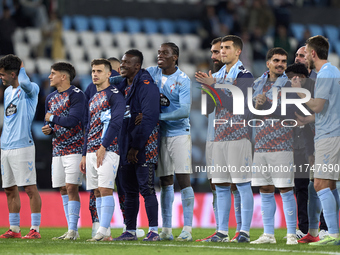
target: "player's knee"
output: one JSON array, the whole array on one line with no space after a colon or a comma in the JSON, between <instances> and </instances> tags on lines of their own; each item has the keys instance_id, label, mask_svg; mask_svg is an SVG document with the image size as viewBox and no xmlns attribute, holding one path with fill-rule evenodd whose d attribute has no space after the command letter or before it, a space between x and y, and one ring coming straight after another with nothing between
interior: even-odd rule
<instances>
[{"instance_id":1,"label":"player's knee","mask_svg":"<svg viewBox=\"0 0 340 255\"><path fill-rule=\"evenodd\" d=\"M59 189L61 195L67 195L67 190L65 186L61 187Z\"/></svg>"},{"instance_id":2,"label":"player's knee","mask_svg":"<svg viewBox=\"0 0 340 255\"><path fill-rule=\"evenodd\" d=\"M94 189L94 196L96 197L100 197L101 195L99 189L97 188L98 189Z\"/></svg>"},{"instance_id":3,"label":"player's knee","mask_svg":"<svg viewBox=\"0 0 340 255\"><path fill-rule=\"evenodd\" d=\"M140 190L140 194L144 197L148 196L156 194L155 193L155 189L152 187L148 187L148 186L146 187L141 187Z\"/></svg>"},{"instance_id":4,"label":"player's knee","mask_svg":"<svg viewBox=\"0 0 340 255\"><path fill-rule=\"evenodd\" d=\"M171 185L173 185L173 175L169 176L160 177L161 186L163 187Z\"/></svg>"},{"instance_id":5,"label":"player's knee","mask_svg":"<svg viewBox=\"0 0 340 255\"><path fill-rule=\"evenodd\" d=\"M274 193L275 191L275 187L272 185L268 186L264 186L260 187L260 192L263 193Z\"/></svg>"},{"instance_id":6,"label":"player's knee","mask_svg":"<svg viewBox=\"0 0 340 255\"><path fill-rule=\"evenodd\" d=\"M314 187L316 192L320 191L321 190L329 187L329 180L319 179L314 179Z\"/></svg>"},{"instance_id":7,"label":"player's knee","mask_svg":"<svg viewBox=\"0 0 340 255\"><path fill-rule=\"evenodd\" d=\"M181 190L191 186L190 175L184 174L182 175L176 175L176 177L178 181L179 186Z\"/></svg>"},{"instance_id":8,"label":"player's knee","mask_svg":"<svg viewBox=\"0 0 340 255\"><path fill-rule=\"evenodd\" d=\"M288 187L290 188L279 188L280 192L281 193L285 193L290 191L293 190L293 187Z\"/></svg>"},{"instance_id":9,"label":"player's knee","mask_svg":"<svg viewBox=\"0 0 340 255\"><path fill-rule=\"evenodd\" d=\"M34 185L29 185L31 186L26 186L24 187L25 191L29 197L29 198L33 198L34 196L38 194L37 187Z\"/></svg>"},{"instance_id":10,"label":"player's knee","mask_svg":"<svg viewBox=\"0 0 340 255\"><path fill-rule=\"evenodd\" d=\"M78 193L78 185L71 184L67 184L66 187L68 196L69 195L74 195Z\"/></svg>"},{"instance_id":11,"label":"player's knee","mask_svg":"<svg viewBox=\"0 0 340 255\"><path fill-rule=\"evenodd\" d=\"M17 187L15 186L7 188L4 189L4 190L7 197L15 196L17 189Z\"/></svg>"}]
</instances>

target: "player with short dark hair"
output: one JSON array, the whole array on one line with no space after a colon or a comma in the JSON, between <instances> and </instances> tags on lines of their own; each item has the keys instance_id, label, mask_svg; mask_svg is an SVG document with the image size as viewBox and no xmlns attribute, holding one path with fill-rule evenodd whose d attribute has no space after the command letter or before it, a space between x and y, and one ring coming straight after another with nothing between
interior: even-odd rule
<instances>
[{"instance_id":1,"label":"player with short dark hair","mask_svg":"<svg viewBox=\"0 0 340 255\"><path fill-rule=\"evenodd\" d=\"M113 214L114 208L114 200L113 196L114 184L119 163L119 157L118 138L122 124L125 109L123 97L117 88L109 85L109 78L111 74L112 67L109 61L105 59L96 59L91 62L92 72L92 80L96 87L97 91L88 102L88 118L85 139L85 144L83 150L83 157L80 164L80 168L81 172L86 173L86 187L90 190L98 188L101 199L101 207L97 207L100 226L95 236L87 241L102 241L109 240L108 231Z\"/></svg>"},{"instance_id":2,"label":"player with short dark hair","mask_svg":"<svg viewBox=\"0 0 340 255\"><path fill-rule=\"evenodd\" d=\"M41 199L36 184L35 152L35 148L31 130L32 123L35 113L38 100L39 86L35 83L31 82L25 71L24 65L19 57L10 54L0 59L0 77L3 84L7 87L4 93L4 101L5 113L1 139L1 156L2 186L6 193L8 205L10 229L0 237L1 238L21 238L20 225L20 200L18 186L23 186L25 191L30 198L31 216L31 227L29 233L22 238L27 239L37 239L41 238L39 231L41 219Z\"/></svg>"},{"instance_id":3,"label":"player with short dark hair","mask_svg":"<svg viewBox=\"0 0 340 255\"><path fill-rule=\"evenodd\" d=\"M340 105L340 71L334 66L327 61L329 48L328 40L324 37L319 35L309 38L306 42L306 59L309 66L314 66L318 73L315 88L315 98L310 99L306 104L311 110L315 112L315 158L314 179L314 187L321 203L315 203L316 208L313 215L309 216L313 218L319 218L319 214L322 208L328 228L329 235L317 242L311 242L310 245L335 245L339 244L339 195L336 188L336 182L339 178L339 171L334 170L335 167L340 165L340 115L339 111ZM309 233L316 238L318 229L318 222L314 221L309 227ZM295 77L292 82L293 87L301 87L299 78ZM314 121L314 116L309 116L304 118L308 121ZM305 97L302 93L298 93L301 98Z\"/></svg>"},{"instance_id":4,"label":"player with short dark hair","mask_svg":"<svg viewBox=\"0 0 340 255\"><path fill-rule=\"evenodd\" d=\"M214 111L214 119L225 119L228 123L213 126L214 131L211 158L212 165L217 169L218 166L224 167L229 165L235 167L236 172L212 173L212 182L216 188L218 217L219 222L217 233L209 240L213 242L229 242L229 217L231 205L231 185L235 185L234 189L235 207L235 211L238 227L232 242L250 242L249 234L253 208L253 197L251 187L251 173L241 173L241 167L251 165L252 160L250 136L249 126L235 125L231 123L241 123L246 120L246 115L233 115L233 97L229 90L216 88L216 84L223 84L236 86L242 90L243 94L247 94L247 89L252 86L253 78L251 73L245 69L242 63L239 59L243 47L243 43L240 37L233 35L229 35L222 38L221 43L221 61L226 65L217 72L208 78L197 79L203 84L204 89L211 90L207 85L213 86L221 99L222 105L219 102L216 106L209 97L208 104L208 112ZM245 100L242 105L246 105Z\"/></svg>"},{"instance_id":5,"label":"player with short dark hair","mask_svg":"<svg viewBox=\"0 0 340 255\"><path fill-rule=\"evenodd\" d=\"M119 86L121 92L125 95L126 109L122 128L119 141L121 153L120 172L122 176L122 182L125 192L125 203L126 231L120 236L112 240L117 241L128 241L137 240L136 227L139 208L139 193L143 196L149 224L149 230L147 235L142 241L159 241L158 228L158 203L154 186L154 173L158 159L159 131L159 125L158 120L160 111L159 98L159 90L155 85L150 75L146 70L141 68L143 60L143 56L140 51L133 49L125 52L121 62L121 74L123 79Z\"/></svg>"},{"instance_id":6,"label":"player with short dark hair","mask_svg":"<svg viewBox=\"0 0 340 255\"><path fill-rule=\"evenodd\" d=\"M82 149L84 142L83 125L83 121L85 109L85 97L83 91L70 84L76 74L74 67L70 63L62 62L57 62L51 66L51 73L49 76L51 87L58 89L48 95L45 102L45 121L46 125L42 127L42 132L46 135L53 135L52 142L53 147L52 156L52 188L59 188L62 196L63 204L68 226L68 231L60 237L53 238L53 240L75 240L79 238L78 229L78 223L80 207L80 200L78 191L78 187L82 181L82 174L79 169L79 165L82 157Z\"/></svg>"},{"instance_id":7,"label":"player with short dark hair","mask_svg":"<svg viewBox=\"0 0 340 255\"><path fill-rule=\"evenodd\" d=\"M297 213L296 203L293 190L294 186L294 172L293 167L294 163L293 156L293 130L292 125L287 126L283 126L281 121L284 119L295 119L294 113L297 108L293 105L287 105L286 115L282 115L280 111L281 105L281 89L284 87L290 87L290 83L285 73L287 62L288 53L282 48L271 48L267 54L267 66L269 70L254 82L253 87L253 100L255 103L255 109L262 110L270 109L276 97L277 97L279 107L273 114L264 116L257 116L262 122L257 121L255 129L255 150L253 162L253 169L252 186L260 186L261 204L262 217L264 228L264 233L256 240L249 243L253 244L276 243L274 232L274 217L276 208L276 204L274 195L275 187L279 189L282 199L287 228L287 240L286 244L291 245L298 244L296 235ZM269 166L289 169L286 171L265 171L263 167L269 167ZM296 93L290 93L286 96L292 98L297 98ZM277 94L273 93L274 87L277 91ZM271 119L276 120L271 123Z\"/></svg>"},{"instance_id":8,"label":"player with short dark hair","mask_svg":"<svg viewBox=\"0 0 340 255\"><path fill-rule=\"evenodd\" d=\"M159 49L157 59L158 66L146 68L158 87L161 94L161 112L159 117L160 121L161 135L161 145L160 150L159 163L156 174L160 178L161 184L161 205L163 224L162 232L160 234L161 240L173 240L172 229L172 207L174 196L173 175L175 174L181 190L181 194L184 219L184 226L182 231L176 240L181 241L192 241L192 225L194 202L194 193L190 181L190 175L192 172L192 164L191 159L192 149L189 119L191 103L190 88L190 78L178 68L179 49L177 45L171 42L161 44Z\"/></svg>"}]
</instances>

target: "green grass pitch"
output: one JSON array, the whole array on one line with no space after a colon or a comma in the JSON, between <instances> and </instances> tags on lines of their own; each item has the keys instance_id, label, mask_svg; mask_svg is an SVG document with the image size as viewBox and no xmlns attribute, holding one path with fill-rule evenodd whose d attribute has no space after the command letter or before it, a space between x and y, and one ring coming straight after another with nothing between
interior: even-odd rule
<instances>
[{"instance_id":1,"label":"green grass pitch","mask_svg":"<svg viewBox=\"0 0 340 255\"><path fill-rule=\"evenodd\" d=\"M257 245L230 243L213 243L166 241L154 242L143 242L141 237L139 241L119 242L101 242L91 243L86 241L91 235L91 229L87 228L83 228L79 229L80 239L73 241L51 241L53 237L62 235L67 230L64 228L41 228L41 232L42 238L38 240L10 239L0 239L0 254L51 254L55 255L60 254L97 254L101 255L108 254L120 255L124 254L135 255L153 254L170 255L175 255L184 254L188 255L211 254L245 254L260 255L269 254L273 255L278 254L340 254L340 246L334 246L312 247L306 244L301 244L290 246L285 244L286 240L282 238L286 235L286 230L282 229L275 229L275 236L278 244ZM205 237L213 233L214 229L193 229L193 236L194 240ZM262 233L263 229L251 229L251 240L257 239ZM122 229L112 229L112 236L116 237L120 235ZM173 229L174 238L180 234L181 229ZM28 228L22 228L22 235L28 234ZM235 229L229 229L230 236L233 236ZM0 232L3 233L8 229L0 228ZM144 229L146 233L148 229Z\"/></svg>"}]
</instances>

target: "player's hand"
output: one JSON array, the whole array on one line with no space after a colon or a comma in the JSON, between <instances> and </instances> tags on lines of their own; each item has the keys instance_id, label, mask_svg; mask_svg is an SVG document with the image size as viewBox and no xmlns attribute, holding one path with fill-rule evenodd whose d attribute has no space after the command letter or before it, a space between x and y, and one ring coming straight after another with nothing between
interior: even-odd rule
<instances>
[{"instance_id":1,"label":"player's hand","mask_svg":"<svg viewBox=\"0 0 340 255\"><path fill-rule=\"evenodd\" d=\"M86 156L82 156L82 159L79 166L80 170L81 173L86 174Z\"/></svg>"},{"instance_id":2,"label":"player's hand","mask_svg":"<svg viewBox=\"0 0 340 255\"><path fill-rule=\"evenodd\" d=\"M133 148L131 148L128 153L127 158L128 162L134 164L138 162L137 155L139 151Z\"/></svg>"},{"instance_id":3,"label":"player's hand","mask_svg":"<svg viewBox=\"0 0 340 255\"><path fill-rule=\"evenodd\" d=\"M135 120L135 124L136 126L140 124L141 124L142 118L143 118L143 114L141 113L139 113Z\"/></svg>"},{"instance_id":4,"label":"player's hand","mask_svg":"<svg viewBox=\"0 0 340 255\"><path fill-rule=\"evenodd\" d=\"M98 169L101 165L102 166L106 151L106 149L102 144L99 149L96 151L97 161L97 167Z\"/></svg>"},{"instance_id":5,"label":"player's hand","mask_svg":"<svg viewBox=\"0 0 340 255\"><path fill-rule=\"evenodd\" d=\"M216 82L216 79L213 78L212 75L211 71L209 71L209 75L203 72L199 71L195 73L195 75L196 81L202 84L210 85L210 86Z\"/></svg>"},{"instance_id":6,"label":"player's hand","mask_svg":"<svg viewBox=\"0 0 340 255\"><path fill-rule=\"evenodd\" d=\"M295 88L301 88L301 81L300 77L296 76L294 76L291 80L291 86Z\"/></svg>"},{"instance_id":7,"label":"player's hand","mask_svg":"<svg viewBox=\"0 0 340 255\"><path fill-rule=\"evenodd\" d=\"M46 135L47 135L51 134L52 130L52 128L48 125L46 125L42 127L42 132Z\"/></svg>"},{"instance_id":8,"label":"player's hand","mask_svg":"<svg viewBox=\"0 0 340 255\"><path fill-rule=\"evenodd\" d=\"M310 115L305 117L300 115L295 112L295 116L297 117L296 119L298 127L299 126L303 126L309 123L311 123L315 121L315 114Z\"/></svg>"},{"instance_id":9,"label":"player's hand","mask_svg":"<svg viewBox=\"0 0 340 255\"><path fill-rule=\"evenodd\" d=\"M294 76L291 80L291 86L295 88L302 88L301 82L301 78L297 76ZM304 98L307 96L303 93L297 93L297 94L300 98Z\"/></svg>"},{"instance_id":10,"label":"player's hand","mask_svg":"<svg viewBox=\"0 0 340 255\"><path fill-rule=\"evenodd\" d=\"M50 115L51 117L52 115L52 114L48 112L47 112L45 116L45 121L49 122Z\"/></svg>"},{"instance_id":11,"label":"player's hand","mask_svg":"<svg viewBox=\"0 0 340 255\"><path fill-rule=\"evenodd\" d=\"M265 103L267 99L265 95L266 93L267 92L263 92L263 94L260 94L256 96L256 103L255 108L257 109Z\"/></svg>"}]
</instances>

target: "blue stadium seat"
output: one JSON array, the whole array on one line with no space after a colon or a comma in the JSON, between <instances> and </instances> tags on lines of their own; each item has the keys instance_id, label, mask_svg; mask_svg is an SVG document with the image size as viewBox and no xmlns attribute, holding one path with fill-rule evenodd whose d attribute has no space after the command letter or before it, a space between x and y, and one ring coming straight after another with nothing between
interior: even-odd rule
<instances>
[{"instance_id":1,"label":"blue stadium seat","mask_svg":"<svg viewBox=\"0 0 340 255\"><path fill-rule=\"evenodd\" d=\"M104 17L97 16L93 16L90 18L90 22L92 30L97 33L99 32L106 31L106 21Z\"/></svg>"},{"instance_id":2,"label":"blue stadium seat","mask_svg":"<svg viewBox=\"0 0 340 255\"><path fill-rule=\"evenodd\" d=\"M177 31L181 34L185 34L192 33L193 31L193 25L190 21L186 20L183 20L179 19L181 20L176 20Z\"/></svg>"},{"instance_id":3,"label":"blue stadium seat","mask_svg":"<svg viewBox=\"0 0 340 255\"><path fill-rule=\"evenodd\" d=\"M321 35L325 35L324 34L323 30L321 26L316 24L308 24L307 26L311 33L311 36Z\"/></svg>"},{"instance_id":4,"label":"blue stadium seat","mask_svg":"<svg viewBox=\"0 0 340 255\"><path fill-rule=\"evenodd\" d=\"M170 20L166 19L162 19L159 21L160 31L161 33L166 34L171 34L176 32L175 25L175 23Z\"/></svg>"},{"instance_id":5,"label":"blue stadium seat","mask_svg":"<svg viewBox=\"0 0 340 255\"><path fill-rule=\"evenodd\" d=\"M295 37L297 41L301 41L303 39L303 35L305 30L305 26L303 24L293 23L290 26L290 27L293 37Z\"/></svg>"},{"instance_id":6,"label":"blue stadium seat","mask_svg":"<svg viewBox=\"0 0 340 255\"><path fill-rule=\"evenodd\" d=\"M126 28L127 28L127 32L129 32L131 34L137 33L141 32L141 21L135 18L129 17L128 16L125 20Z\"/></svg>"},{"instance_id":7,"label":"blue stadium seat","mask_svg":"<svg viewBox=\"0 0 340 255\"><path fill-rule=\"evenodd\" d=\"M72 29L72 20L70 16L65 15L65 16L62 17L62 20L63 30L68 30Z\"/></svg>"},{"instance_id":8,"label":"blue stadium seat","mask_svg":"<svg viewBox=\"0 0 340 255\"><path fill-rule=\"evenodd\" d=\"M145 33L150 34L158 33L158 24L156 20L150 19L143 19L142 22L142 28Z\"/></svg>"},{"instance_id":9,"label":"blue stadium seat","mask_svg":"<svg viewBox=\"0 0 340 255\"><path fill-rule=\"evenodd\" d=\"M92 84L92 80L91 75L82 75L79 77L80 81L80 86L83 91L85 91L87 87L91 82Z\"/></svg>"},{"instance_id":10,"label":"blue stadium seat","mask_svg":"<svg viewBox=\"0 0 340 255\"><path fill-rule=\"evenodd\" d=\"M201 22L198 20L194 20L193 22L192 20L193 29L193 33L196 33L199 28L202 27Z\"/></svg>"},{"instance_id":11,"label":"blue stadium seat","mask_svg":"<svg viewBox=\"0 0 340 255\"><path fill-rule=\"evenodd\" d=\"M337 41L334 46L336 54L337 53L340 57L340 41Z\"/></svg>"},{"instance_id":12,"label":"blue stadium seat","mask_svg":"<svg viewBox=\"0 0 340 255\"><path fill-rule=\"evenodd\" d=\"M79 15L75 15L73 18L73 22L75 30L79 32L80 32L84 31L89 30L89 18L85 16Z\"/></svg>"},{"instance_id":13,"label":"blue stadium seat","mask_svg":"<svg viewBox=\"0 0 340 255\"><path fill-rule=\"evenodd\" d=\"M335 44L339 39L339 30L336 26L332 25L324 25L325 36L330 40L328 41L332 44Z\"/></svg>"},{"instance_id":14,"label":"blue stadium seat","mask_svg":"<svg viewBox=\"0 0 340 255\"><path fill-rule=\"evenodd\" d=\"M119 33L124 31L124 23L122 19L117 17L113 17L113 16L108 18L108 22L109 30L113 33Z\"/></svg>"}]
</instances>

